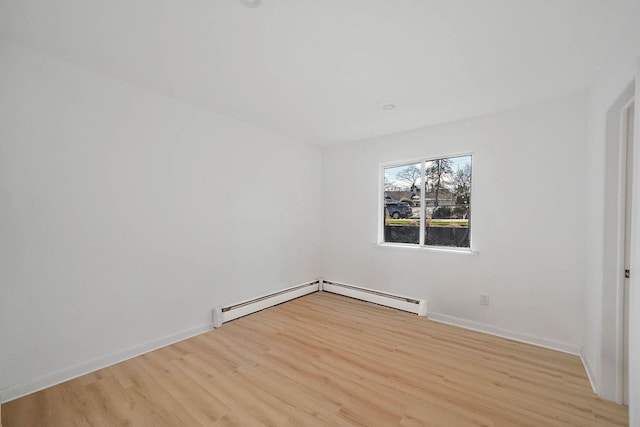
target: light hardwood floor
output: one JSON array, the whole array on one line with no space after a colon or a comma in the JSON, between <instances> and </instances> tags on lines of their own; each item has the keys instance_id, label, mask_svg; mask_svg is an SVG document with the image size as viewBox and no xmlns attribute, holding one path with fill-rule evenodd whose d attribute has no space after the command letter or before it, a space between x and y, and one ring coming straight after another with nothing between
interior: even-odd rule
<instances>
[{"instance_id":1,"label":"light hardwood floor","mask_svg":"<svg viewBox=\"0 0 640 427\"><path fill-rule=\"evenodd\" d=\"M562 426L599 427L628 425L626 407L601 400L592 391L578 357L511 341L430 321L407 313L327 293L316 293L226 324L221 328L10 402L2 406L3 427L52 426L251 426L432 426L455 427L478 426Z\"/></svg>"}]
</instances>

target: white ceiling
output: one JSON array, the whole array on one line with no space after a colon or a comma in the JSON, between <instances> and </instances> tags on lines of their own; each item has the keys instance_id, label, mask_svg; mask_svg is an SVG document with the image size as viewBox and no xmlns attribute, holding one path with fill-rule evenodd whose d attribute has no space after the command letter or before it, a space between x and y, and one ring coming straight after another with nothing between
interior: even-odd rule
<instances>
[{"instance_id":1,"label":"white ceiling","mask_svg":"<svg viewBox=\"0 0 640 427\"><path fill-rule=\"evenodd\" d=\"M618 41L640 25L640 2L633 0L265 0L259 8L248 8L236 0L0 0L0 36L114 77L313 143L325 144L379 136L516 107L585 88ZM398 108L386 112L380 107L391 102Z\"/></svg>"}]
</instances>

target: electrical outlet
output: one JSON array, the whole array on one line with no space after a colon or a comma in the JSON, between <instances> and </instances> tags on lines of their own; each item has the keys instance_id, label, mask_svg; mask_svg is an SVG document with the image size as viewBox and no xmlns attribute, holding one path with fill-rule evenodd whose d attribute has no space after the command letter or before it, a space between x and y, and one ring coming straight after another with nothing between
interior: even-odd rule
<instances>
[{"instance_id":1,"label":"electrical outlet","mask_svg":"<svg viewBox=\"0 0 640 427\"><path fill-rule=\"evenodd\" d=\"M488 306L489 304L489 294L480 294L480 304L483 305Z\"/></svg>"}]
</instances>

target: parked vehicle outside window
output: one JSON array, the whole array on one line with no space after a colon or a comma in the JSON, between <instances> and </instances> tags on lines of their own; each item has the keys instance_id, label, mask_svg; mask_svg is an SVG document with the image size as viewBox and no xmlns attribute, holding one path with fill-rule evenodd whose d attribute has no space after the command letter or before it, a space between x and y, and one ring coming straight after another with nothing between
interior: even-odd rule
<instances>
[{"instance_id":1,"label":"parked vehicle outside window","mask_svg":"<svg viewBox=\"0 0 640 427\"><path fill-rule=\"evenodd\" d=\"M412 210L410 205L405 202L387 201L385 199L385 207L390 217L395 219L404 218L410 218L412 215Z\"/></svg>"}]
</instances>

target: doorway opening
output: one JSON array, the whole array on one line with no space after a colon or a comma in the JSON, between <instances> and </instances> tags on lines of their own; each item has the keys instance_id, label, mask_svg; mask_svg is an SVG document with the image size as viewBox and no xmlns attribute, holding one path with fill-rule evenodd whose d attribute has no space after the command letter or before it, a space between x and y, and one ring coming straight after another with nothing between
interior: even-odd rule
<instances>
[{"instance_id":1,"label":"doorway opening","mask_svg":"<svg viewBox=\"0 0 640 427\"><path fill-rule=\"evenodd\" d=\"M625 180L625 204L624 259L624 276L622 295L623 303L622 311L623 325L622 348L622 403L628 406L629 402L629 295L631 260L632 220L633 169L634 150L635 104L633 100L622 110L622 123L623 143L626 149Z\"/></svg>"},{"instance_id":2,"label":"doorway opening","mask_svg":"<svg viewBox=\"0 0 640 427\"><path fill-rule=\"evenodd\" d=\"M613 362L603 364L601 375L603 389L612 391L615 402L628 404L628 290L629 276L635 272L630 271L631 243L633 172L633 147L635 83L631 83L618 98L608 111L606 119L605 192L603 274L602 351L601 358Z\"/></svg>"}]
</instances>

